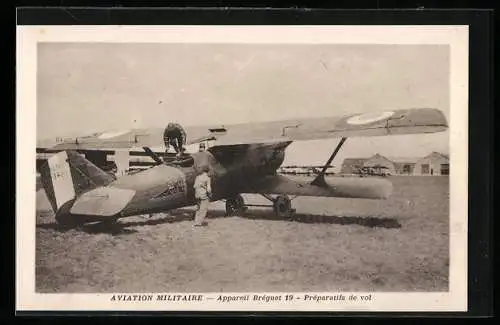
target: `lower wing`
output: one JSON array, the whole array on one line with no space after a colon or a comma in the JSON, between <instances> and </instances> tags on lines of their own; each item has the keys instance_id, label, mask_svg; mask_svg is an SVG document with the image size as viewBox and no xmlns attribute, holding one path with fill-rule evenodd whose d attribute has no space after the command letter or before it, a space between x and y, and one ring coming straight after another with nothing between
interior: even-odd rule
<instances>
[{"instance_id":1,"label":"lower wing","mask_svg":"<svg viewBox=\"0 0 500 325\"><path fill-rule=\"evenodd\" d=\"M392 183L386 179L376 178L344 177L333 177L326 179L322 185L313 185L306 180L298 180L292 179L279 175L272 175L264 178L251 185L244 193L275 194L282 194L304 196L329 197L348 198L385 199L389 197L392 191Z\"/></svg>"}]
</instances>

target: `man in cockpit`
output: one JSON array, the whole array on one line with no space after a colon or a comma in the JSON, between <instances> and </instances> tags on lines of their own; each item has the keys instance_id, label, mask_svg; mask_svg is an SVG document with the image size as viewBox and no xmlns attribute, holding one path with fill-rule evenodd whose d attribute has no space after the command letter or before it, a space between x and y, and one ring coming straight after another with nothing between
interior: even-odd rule
<instances>
[{"instance_id":1,"label":"man in cockpit","mask_svg":"<svg viewBox=\"0 0 500 325\"><path fill-rule=\"evenodd\" d=\"M170 145L172 145L178 157L180 157L184 151L183 147L186 143L187 136L185 131L182 126L177 123L169 123L165 129L163 139L164 137L165 150L166 154L168 152Z\"/></svg>"}]
</instances>

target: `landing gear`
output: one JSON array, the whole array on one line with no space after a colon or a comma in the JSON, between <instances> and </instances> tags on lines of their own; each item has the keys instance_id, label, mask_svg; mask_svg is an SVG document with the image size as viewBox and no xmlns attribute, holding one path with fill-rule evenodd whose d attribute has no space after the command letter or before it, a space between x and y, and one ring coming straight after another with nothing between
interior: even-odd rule
<instances>
[{"instance_id":1,"label":"landing gear","mask_svg":"<svg viewBox=\"0 0 500 325\"><path fill-rule=\"evenodd\" d=\"M275 213L278 218L291 219L295 211L292 207L291 203L291 199L286 195L280 195L273 199L273 209Z\"/></svg>"},{"instance_id":2,"label":"landing gear","mask_svg":"<svg viewBox=\"0 0 500 325\"><path fill-rule=\"evenodd\" d=\"M260 194L267 199L272 202L272 207L275 214L278 218L287 219L291 219L296 210L292 208L291 199L286 195L279 195L275 197L270 196L272 195Z\"/></svg>"},{"instance_id":3,"label":"landing gear","mask_svg":"<svg viewBox=\"0 0 500 325\"><path fill-rule=\"evenodd\" d=\"M241 195L237 195L235 196L227 199L226 202L226 216L233 216L240 215L247 210L246 206L245 206L243 197Z\"/></svg>"},{"instance_id":4,"label":"landing gear","mask_svg":"<svg viewBox=\"0 0 500 325\"><path fill-rule=\"evenodd\" d=\"M247 206L264 207L272 207L275 214L278 218L285 219L291 219L296 210L292 208L291 199L286 195L279 195L275 198L269 195L261 194L263 196L270 201L271 201L272 205L250 204L246 205L242 196L238 194L236 196L226 199L226 216L237 216L242 214L248 210Z\"/></svg>"}]
</instances>

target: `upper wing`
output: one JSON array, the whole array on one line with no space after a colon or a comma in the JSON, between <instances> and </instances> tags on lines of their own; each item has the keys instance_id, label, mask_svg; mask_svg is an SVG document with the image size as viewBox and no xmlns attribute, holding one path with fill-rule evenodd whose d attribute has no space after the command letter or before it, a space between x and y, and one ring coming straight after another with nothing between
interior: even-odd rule
<instances>
[{"instance_id":1,"label":"upper wing","mask_svg":"<svg viewBox=\"0 0 500 325\"><path fill-rule=\"evenodd\" d=\"M417 108L415 109L404 109L364 114L356 114L340 117L330 117L314 118L258 123L243 124L229 128L226 135L218 137L214 144L219 146L228 145L274 142L317 140L322 139L346 137L364 137L411 134L440 132L446 130L448 126L446 119L440 110L429 108Z\"/></svg>"},{"instance_id":2,"label":"upper wing","mask_svg":"<svg viewBox=\"0 0 500 325\"><path fill-rule=\"evenodd\" d=\"M88 135L50 139L46 139L42 140L37 143L37 148L48 148L56 150L68 150L117 149L121 149L145 147L152 147L163 146L163 128L135 128L137 129L119 130L115 130L95 133ZM194 143L201 140L209 134L209 130L205 127L184 127L185 130L188 135L188 142Z\"/></svg>"},{"instance_id":3,"label":"upper wing","mask_svg":"<svg viewBox=\"0 0 500 325\"><path fill-rule=\"evenodd\" d=\"M364 114L356 114L339 117L327 117L238 124L223 126L206 126L184 127L188 136L187 145L210 139L215 141L212 146L227 146L244 144L310 140L344 137L358 137L429 133L444 131L448 126L446 119L440 110L431 108L412 108ZM163 129L158 128L138 129L112 132L98 133L92 135L61 140L52 147L55 149L77 149L155 147L163 145Z\"/></svg>"}]
</instances>

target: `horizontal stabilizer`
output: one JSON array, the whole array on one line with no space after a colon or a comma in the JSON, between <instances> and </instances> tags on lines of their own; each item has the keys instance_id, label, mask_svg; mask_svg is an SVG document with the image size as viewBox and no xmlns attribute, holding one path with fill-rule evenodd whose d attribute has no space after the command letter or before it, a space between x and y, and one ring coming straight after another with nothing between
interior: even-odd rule
<instances>
[{"instance_id":1,"label":"horizontal stabilizer","mask_svg":"<svg viewBox=\"0 0 500 325\"><path fill-rule=\"evenodd\" d=\"M333 177L326 180L325 186L312 185L309 180L297 180L278 175L267 177L253 185L249 193L274 194L283 194L303 196L333 197L346 198L384 199L390 196L392 189L392 183L386 179L378 178L342 177Z\"/></svg>"},{"instance_id":2,"label":"horizontal stabilizer","mask_svg":"<svg viewBox=\"0 0 500 325\"><path fill-rule=\"evenodd\" d=\"M110 187L100 187L83 194L75 202L70 211L72 214L81 215L104 216L113 216L121 212L130 201L135 194L135 190L121 189Z\"/></svg>"}]
</instances>

